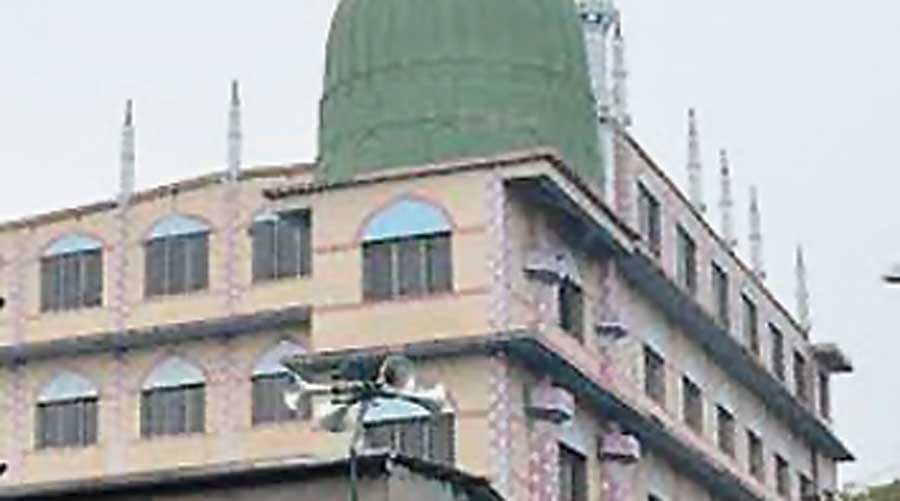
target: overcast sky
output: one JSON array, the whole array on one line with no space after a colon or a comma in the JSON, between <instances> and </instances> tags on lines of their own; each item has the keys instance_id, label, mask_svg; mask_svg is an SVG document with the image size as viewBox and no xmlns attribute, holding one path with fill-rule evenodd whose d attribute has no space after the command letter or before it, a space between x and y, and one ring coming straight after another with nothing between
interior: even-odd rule
<instances>
[{"instance_id":1,"label":"overcast sky","mask_svg":"<svg viewBox=\"0 0 900 501\"><path fill-rule=\"evenodd\" d=\"M853 357L858 372L835 382L836 427L860 459L843 470L844 480L867 481L888 472L900 473L900 394L897 331L900 291L882 286L878 277L900 254L896 116L900 116L900 78L892 49L900 46L900 6L888 0L621 0L628 43L635 136L679 184L685 180L685 117L687 106L698 107L709 206L716 206L716 150L727 146L734 170L742 254L746 255L747 192L751 184L759 185L769 283L788 306L793 307L793 252L797 243L805 245L810 276L815 340L839 342ZM225 122L228 80L241 79L245 104L246 160L253 165L313 160L325 38L335 0L159 0L142 2L115 0L2 0L0 10L0 219L112 197L117 183L118 134L124 99L135 98L138 129L138 186L144 187L221 168L225 157Z\"/></svg>"}]
</instances>

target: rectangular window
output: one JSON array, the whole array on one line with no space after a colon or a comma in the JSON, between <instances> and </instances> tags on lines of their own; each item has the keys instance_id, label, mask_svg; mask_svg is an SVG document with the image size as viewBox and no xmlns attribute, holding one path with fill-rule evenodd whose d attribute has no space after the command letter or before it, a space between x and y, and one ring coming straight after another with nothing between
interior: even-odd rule
<instances>
[{"instance_id":1,"label":"rectangular window","mask_svg":"<svg viewBox=\"0 0 900 501\"><path fill-rule=\"evenodd\" d=\"M715 305L715 315L720 324L727 329L730 325L729 304L729 288L728 277L725 271L716 263L712 263L712 286Z\"/></svg>"},{"instance_id":2,"label":"rectangular window","mask_svg":"<svg viewBox=\"0 0 900 501\"><path fill-rule=\"evenodd\" d=\"M455 463L455 419L453 414L442 414L432 418L419 418L385 421L365 425L365 440L367 447L389 449L404 455L444 464L451 465Z\"/></svg>"},{"instance_id":3,"label":"rectangular window","mask_svg":"<svg viewBox=\"0 0 900 501\"><path fill-rule=\"evenodd\" d=\"M761 482L765 481L765 470L763 444L760 436L749 430L747 431L748 443L748 461L749 471L751 475Z\"/></svg>"},{"instance_id":4,"label":"rectangular window","mask_svg":"<svg viewBox=\"0 0 900 501\"><path fill-rule=\"evenodd\" d=\"M444 292L452 290L452 267L450 234L445 233L363 243L363 295L366 300L379 300Z\"/></svg>"},{"instance_id":5,"label":"rectangular window","mask_svg":"<svg viewBox=\"0 0 900 501\"><path fill-rule=\"evenodd\" d=\"M160 388L142 391L141 400L141 437L148 437L203 432L205 427L205 391L203 383L169 388Z\"/></svg>"},{"instance_id":6,"label":"rectangular window","mask_svg":"<svg viewBox=\"0 0 900 501\"><path fill-rule=\"evenodd\" d=\"M781 456L776 453L775 457L776 471L775 469L776 486L776 490L778 494L784 498L790 498L790 471L788 462Z\"/></svg>"},{"instance_id":7,"label":"rectangular window","mask_svg":"<svg viewBox=\"0 0 900 501\"><path fill-rule=\"evenodd\" d=\"M794 350L793 357L793 370L796 395L799 401L805 404L809 402L809 394L807 380L807 366L806 361L800 352Z\"/></svg>"},{"instance_id":8,"label":"rectangular window","mask_svg":"<svg viewBox=\"0 0 900 501\"><path fill-rule=\"evenodd\" d=\"M720 450L733 457L735 456L735 420L733 415L728 410L721 406L717 406L717 439Z\"/></svg>"},{"instance_id":9,"label":"rectangular window","mask_svg":"<svg viewBox=\"0 0 900 501\"><path fill-rule=\"evenodd\" d=\"M751 352L756 356L760 356L760 348L758 328L758 315L756 305L745 295L741 295L742 305L742 323L745 341Z\"/></svg>"},{"instance_id":10,"label":"rectangular window","mask_svg":"<svg viewBox=\"0 0 900 501\"><path fill-rule=\"evenodd\" d=\"M702 392L700 388L686 376L682 377L683 399L683 418L690 428L699 434L703 434L703 409Z\"/></svg>"},{"instance_id":11,"label":"rectangular window","mask_svg":"<svg viewBox=\"0 0 900 501\"><path fill-rule=\"evenodd\" d=\"M64 401L38 404L36 411L35 446L39 449L55 447L82 447L97 443L98 418L98 401L96 397Z\"/></svg>"},{"instance_id":12,"label":"rectangular window","mask_svg":"<svg viewBox=\"0 0 900 501\"><path fill-rule=\"evenodd\" d=\"M657 256L660 254L661 232L660 204L650 191L642 184L638 182L638 205L639 227L640 234L647 242L649 248L653 254Z\"/></svg>"},{"instance_id":13,"label":"rectangular window","mask_svg":"<svg viewBox=\"0 0 900 501\"><path fill-rule=\"evenodd\" d=\"M824 372L819 372L819 406L821 415L826 419L830 419L831 415L830 402L830 384L829 375Z\"/></svg>"},{"instance_id":14,"label":"rectangular window","mask_svg":"<svg viewBox=\"0 0 900 501\"><path fill-rule=\"evenodd\" d=\"M41 276L41 311L57 311L99 306L102 304L103 275L102 249L93 249L45 257L40 260Z\"/></svg>"},{"instance_id":15,"label":"rectangular window","mask_svg":"<svg viewBox=\"0 0 900 501\"><path fill-rule=\"evenodd\" d=\"M253 281L258 282L309 275L311 271L312 244L311 239L311 212L306 209L279 213L273 217L261 218L254 223L251 232L253 243Z\"/></svg>"},{"instance_id":16,"label":"rectangular window","mask_svg":"<svg viewBox=\"0 0 900 501\"><path fill-rule=\"evenodd\" d=\"M562 330L581 340L583 339L584 309L583 304L584 302L582 290L578 285L569 280L565 280L559 285L558 294L558 303L559 325Z\"/></svg>"},{"instance_id":17,"label":"rectangular window","mask_svg":"<svg viewBox=\"0 0 900 501\"><path fill-rule=\"evenodd\" d=\"M666 376L664 359L651 348L645 345L644 351L645 393L656 402L662 406L666 406Z\"/></svg>"},{"instance_id":18,"label":"rectangular window","mask_svg":"<svg viewBox=\"0 0 900 501\"><path fill-rule=\"evenodd\" d=\"M811 501L816 499L815 487L813 483L809 477L802 473L798 475L800 488L801 501Z\"/></svg>"},{"instance_id":19,"label":"rectangular window","mask_svg":"<svg viewBox=\"0 0 900 501\"><path fill-rule=\"evenodd\" d=\"M559 472L559 501L588 501L587 485L586 457L560 443L559 444Z\"/></svg>"},{"instance_id":20,"label":"rectangular window","mask_svg":"<svg viewBox=\"0 0 900 501\"><path fill-rule=\"evenodd\" d=\"M777 378L783 382L785 379L785 367L784 340L782 332L773 324L769 325L772 341L772 369Z\"/></svg>"},{"instance_id":21,"label":"rectangular window","mask_svg":"<svg viewBox=\"0 0 900 501\"><path fill-rule=\"evenodd\" d=\"M267 374L255 375L252 379L252 425L265 423L286 421L298 419L308 419L311 415L311 408L308 401L299 410L291 410L284 402L284 394L291 386L292 382L291 375L284 373L278 374Z\"/></svg>"},{"instance_id":22,"label":"rectangular window","mask_svg":"<svg viewBox=\"0 0 900 501\"><path fill-rule=\"evenodd\" d=\"M676 235L677 240L676 244L676 276L678 283L688 291L691 295L696 295L697 285L696 252L696 245L694 241L684 228L677 226Z\"/></svg>"},{"instance_id":23,"label":"rectangular window","mask_svg":"<svg viewBox=\"0 0 900 501\"><path fill-rule=\"evenodd\" d=\"M158 237L145 243L145 295L149 297L178 294L206 289L208 285L209 268L208 263L208 232Z\"/></svg>"}]
</instances>

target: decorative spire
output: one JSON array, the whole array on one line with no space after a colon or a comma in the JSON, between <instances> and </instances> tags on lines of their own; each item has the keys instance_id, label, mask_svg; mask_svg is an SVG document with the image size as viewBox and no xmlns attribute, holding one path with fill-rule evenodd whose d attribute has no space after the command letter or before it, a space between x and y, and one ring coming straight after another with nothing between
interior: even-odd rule
<instances>
[{"instance_id":1,"label":"decorative spire","mask_svg":"<svg viewBox=\"0 0 900 501\"><path fill-rule=\"evenodd\" d=\"M765 279L766 276L763 263L763 255L760 212L759 207L757 190L755 186L751 186L750 191L750 233L749 237L750 243L751 259L752 269L760 279Z\"/></svg>"},{"instance_id":2,"label":"decorative spire","mask_svg":"<svg viewBox=\"0 0 900 501\"><path fill-rule=\"evenodd\" d=\"M231 87L231 94L227 140L228 144L228 178L231 182L237 180L241 169L242 143L241 104L239 93L239 84L237 80L233 80Z\"/></svg>"},{"instance_id":3,"label":"decorative spire","mask_svg":"<svg viewBox=\"0 0 900 501\"><path fill-rule=\"evenodd\" d=\"M795 270L796 276L796 305L798 318L801 325L804 329L808 330L812 327L810 315L809 294L807 280L807 274L802 246L798 245L796 252Z\"/></svg>"},{"instance_id":4,"label":"decorative spire","mask_svg":"<svg viewBox=\"0 0 900 501\"><path fill-rule=\"evenodd\" d=\"M120 153L120 184L119 201L120 205L126 204L130 198L134 190L135 170L135 133L133 119L133 107L132 100L129 99L126 103L125 115L122 129Z\"/></svg>"},{"instance_id":5,"label":"decorative spire","mask_svg":"<svg viewBox=\"0 0 900 501\"><path fill-rule=\"evenodd\" d=\"M612 42L612 69L611 69L613 84L612 93L612 113L617 122L620 127L626 128L630 126L632 122L632 118L629 114L627 84L628 72L625 59L625 51L626 47L624 38L622 32L622 24L620 12L616 12L616 20L615 29Z\"/></svg>"},{"instance_id":6,"label":"decorative spire","mask_svg":"<svg viewBox=\"0 0 900 501\"><path fill-rule=\"evenodd\" d=\"M706 212L706 206L703 199L702 178L702 167L699 142L699 135L695 110L691 107L688 111L688 161L687 165L689 185L689 197L691 202L698 211L702 213Z\"/></svg>"},{"instance_id":7,"label":"decorative spire","mask_svg":"<svg viewBox=\"0 0 900 501\"><path fill-rule=\"evenodd\" d=\"M719 206L720 207L721 223L720 231L722 237L730 248L734 248L737 244L737 240L734 233L733 220L733 208L734 202L732 194L732 187L730 167L726 149L720 150L720 162L721 190Z\"/></svg>"}]
</instances>

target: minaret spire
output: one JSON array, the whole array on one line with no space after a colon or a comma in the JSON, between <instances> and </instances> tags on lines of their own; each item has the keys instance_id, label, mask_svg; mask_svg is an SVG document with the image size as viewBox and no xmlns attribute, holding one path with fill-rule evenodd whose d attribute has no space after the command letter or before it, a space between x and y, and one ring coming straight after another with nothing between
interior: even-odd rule
<instances>
[{"instance_id":1,"label":"minaret spire","mask_svg":"<svg viewBox=\"0 0 900 501\"><path fill-rule=\"evenodd\" d=\"M796 305L798 318L801 325L804 329L809 330L811 326L809 295L807 280L807 273L802 246L798 245L796 252L795 270L796 276Z\"/></svg>"},{"instance_id":2,"label":"minaret spire","mask_svg":"<svg viewBox=\"0 0 900 501\"><path fill-rule=\"evenodd\" d=\"M699 135L695 110L691 107L688 111L688 160L687 164L689 187L689 197L691 202L698 211L702 213L706 212L706 206L703 199L702 178L702 167L699 142Z\"/></svg>"},{"instance_id":3,"label":"minaret spire","mask_svg":"<svg viewBox=\"0 0 900 501\"><path fill-rule=\"evenodd\" d=\"M605 199L609 201L614 200L616 171L614 150L615 142L615 119L613 107L613 101L608 83L609 69L607 61L610 29L617 23L618 15L612 0L576 0L580 18L588 61L591 86L595 104L595 112L598 122L598 142L601 151L603 176L598 180Z\"/></svg>"},{"instance_id":4,"label":"minaret spire","mask_svg":"<svg viewBox=\"0 0 900 501\"><path fill-rule=\"evenodd\" d=\"M135 134L133 116L133 105L132 100L128 99L126 103L125 113L121 136L120 157L120 182L119 201L120 205L126 204L133 193L135 176Z\"/></svg>"},{"instance_id":5,"label":"minaret spire","mask_svg":"<svg viewBox=\"0 0 900 501\"><path fill-rule=\"evenodd\" d=\"M627 84L628 72L625 56L626 45L622 31L621 13L616 12L616 20L615 29L612 41L612 71L611 69L613 83L612 96L612 114L618 125L623 128L628 128L631 124L632 118L629 113Z\"/></svg>"},{"instance_id":6,"label":"minaret spire","mask_svg":"<svg viewBox=\"0 0 900 501\"><path fill-rule=\"evenodd\" d=\"M231 94L227 136L228 146L228 177L230 181L237 181L240 172L242 159L242 129L241 102L239 92L239 81L233 80L231 86Z\"/></svg>"},{"instance_id":7,"label":"minaret spire","mask_svg":"<svg viewBox=\"0 0 900 501\"><path fill-rule=\"evenodd\" d=\"M720 152L720 164L721 190L719 206L720 207L721 223L720 231L722 237L730 248L734 248L737 244L737 240L734 233L733 220L733 208L734 202L732 194L732 189L731 172L727 152L724 148Z\"/></svg>"},{"instance_id":8,"label":"minaret spire","mask_svg":"<svg viewBox=\"0 0 900 501\"><path fill-rule=\"evenodd\" d=\"M751 260L752 268L755 274L761 279L765 279L765 273L763 261L762 235L761 226L761 219L758 201L758 195L756 187L752 186L750 189L750 233L749 238L750 242Z\"/></svg>"}]
</instances>

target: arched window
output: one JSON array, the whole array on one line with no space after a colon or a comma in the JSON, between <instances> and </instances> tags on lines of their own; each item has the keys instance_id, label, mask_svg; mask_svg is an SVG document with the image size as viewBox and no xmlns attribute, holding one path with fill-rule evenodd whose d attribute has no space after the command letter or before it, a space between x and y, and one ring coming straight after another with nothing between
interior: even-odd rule
<instances>
[{"instance_id":1,"label":"arched window","mask_svg":"<svg viewBox=\"0 0 900 501\"><path fill-rule=\"evenodd\" d=\"M46 385L38 396L36 411L35 442L37 448L87 446L97 442L98 392L96 388L90 381L76 374L67 372L57 376Z\"/></svg>"},{"instance_id":2,"label":"arched window","mask_svg":"<svg viewBox=\"0 0 900 501\"><path fill-rule=\"evenodd\" d=\"M103 275L102 250L102 243L95 239L81 235L73 234L58 238L50 244L41 257L40 263L41 273L41 311L56 311L98 306L102 304Z\"/></svg>"},{"instance_id":3,"label":"arched window","mask_svg":"<svg viewBox=\"0 0 900 501\"><path fill-rule=\"evenodd\" d=\"M451 225L441 210L425 202L409 199L403 199L380 211L370 220L363 233L363 294L365 299L377 300L442 292L452 290Z\"/></svg>"},{"instance_id":4,"label":"arched window","mask_svg":"<svg viewBox=\"0 0 900 501\"><path fill-rule=\"evenodd\" d=\"M172 357L159 364L148 376L143 385L141 399L141 436L146 437L203 432L205 417L205 379L202 371L194 365L178 357Z\"/></svg>"},{"instance_id":5,"label":"arched window","mask_svg":"<svg viewBox=\"0 0 900 501\"><path fill-rule=\"evenodd\" d=\"M256 218L251 230L253 245L253 280L256 282L308 275L311 273L311 219L309 210L303 209L276 213L266 212Z\"/></svg>"},{"instance_id":6,"label":"arched window","mask_svg":"<svg viewBox=\"0 0 900 501\"><path fill-rule=\"evenodd\" d=\"M208 245L209 231L208 226L196 219L180 215L172 215L161 220L154 225L145 244L145 295L149 297L176 294L206 289L208 285Z\"/></svg>"},{"instance_id":7,"label":"arched window","mask_svg":"<svg viewBox=\"0 0 900 501\"><path fill-rule=\"evenodd\" d=\"M292 381L292 377L288 370L281 364L283 359L304 353L303 348L296 343L285 340L280 342L260 357L254 367L252 378L252 425L270 422L276 422L308 418L312 412L307 402L301 409L296 411L287 407L284 402L284 393L289 387Z\"/></svg>"},{"instance_id":8,"label":"arched window","mask_svg":"<svg viewBox=\"0 0 900 501\"><path fill-rule=\"evenodd\" d=\"M399 400L377 399L373 408L367 414L364 420L366 446L375 449L390 449L406 456L420 458L428 461L452 465L455 461L455 416L450 409L434 416L418 405Z\"/></svg>"}]
</instances>

